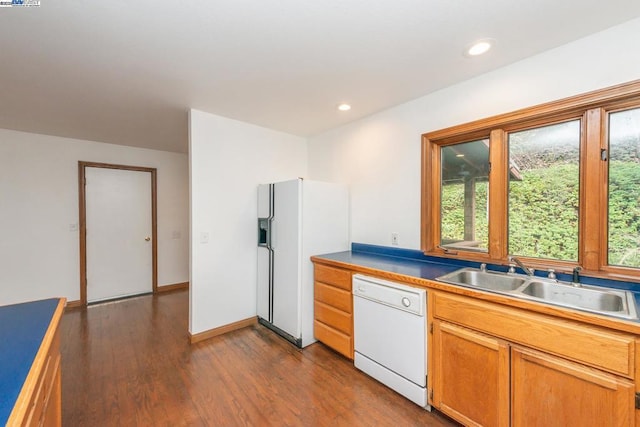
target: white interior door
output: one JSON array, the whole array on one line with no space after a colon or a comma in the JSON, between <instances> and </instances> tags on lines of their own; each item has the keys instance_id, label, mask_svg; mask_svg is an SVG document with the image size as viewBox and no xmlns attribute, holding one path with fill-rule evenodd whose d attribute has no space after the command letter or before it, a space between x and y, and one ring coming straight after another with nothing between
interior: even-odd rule
<instances>
[{"instance_id":1,"label":"white interior door","mask_svg":"<svg viewBox=\"0 0 640 427\"><path fill-rule=\"evenodd\" d=\"M87 301L92 302L148 292L152 291L153 270L152 247L152 213L151 172L93 167L86 167L85 172L86 235Z\"/></svg>"}]
</instances>

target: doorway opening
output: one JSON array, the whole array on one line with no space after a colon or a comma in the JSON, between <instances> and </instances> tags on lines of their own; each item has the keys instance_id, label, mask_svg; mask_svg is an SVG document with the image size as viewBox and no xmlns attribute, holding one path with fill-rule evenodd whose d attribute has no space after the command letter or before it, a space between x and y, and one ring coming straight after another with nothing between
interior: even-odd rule
<instances>
[{"instance_id":1,"label":"doorway opening","mask_svg":"<svg viewBox=\"0 0 640 427\"><path fill-rule=\"evenodd\" d=\"M80 302L83 307L89 302L111 299L108 294L103 295L99 293L89 296L88 287L88 277L93 271L103 275L113 273L122 273L119 265L115 268L107 263L114 262L116 256L122 256L127 263L131 264L146 277L150 276L151 289L144 289L144 283L140 284L143 288L126 290L116 289L113 298L148 292L157 293L158 274L157 261L157 169L153 168L80 161L78 161L80 271ZM103 186L97 197L87 190L87 176L93 179L101 179L108 183L110 178L118 178L120 182L115 187ZM118 185L127 185L127 177L133 178L135 185L128 200L122 198L121 189ZM135 218L118 218L118 205L125 208L138 209L135 213ZM130 235L127 242L118 243L117 232L121 232L126 236ZM129 255L131 250L143 251L141 262L134 256ZM95 222L91 225L91 241L87 239L87 220ZM149 282L145 279L139 281L134 271L131 276L133 282ZM108 279L117 286L119 279L113 277ZM144 260L150 248L150 263ZM92 258L88 264L87 251L92 252ZM136 232L127 231L127 226L136 228ZM111 195L117 196L112 207ZM136 190L144 194L140 197L136 197ZM113 207L116 213L106 213ZM101 232L103 239L98 238Z\"/></svg>"}]
</instances>

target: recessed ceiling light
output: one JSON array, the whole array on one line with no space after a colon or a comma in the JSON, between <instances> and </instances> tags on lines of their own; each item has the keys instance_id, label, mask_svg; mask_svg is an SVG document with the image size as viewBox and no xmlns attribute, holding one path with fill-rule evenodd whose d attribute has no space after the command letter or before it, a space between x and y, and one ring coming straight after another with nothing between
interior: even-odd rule
<instances>
[{"instance_id":1,"label":"recessed ceiling light","mask_svg":"<svg viewBox=\"0 0 640 427\"><path fill-rule=\"evenodd\" d=\"M471 56L476 56L481 55L487 52L492 47L493 41L492 39L483 39L475 42L467 48L464 55Z\"/></svg>"},{"instance_id":2,"label":"recessed ceiling light","mask_svg":"<svg viewBox=\"0 0 640 427\"><path fill-rule=\"evenodd\" d=\"M457 154L456 157L461 158L465 156L464 154Z\"/></svg>"},{"instance_id":3,"label":"recessed ceiling light","mask_svg":"<svg viewBox=\"0 0 640 427\"><path fill-rule=\"evenodd\" d=\"M341 111L348 111L352 108L351 107L349 104L343 103L344 104L340 104L337 108Z\"/></svg>"}]
</instances>

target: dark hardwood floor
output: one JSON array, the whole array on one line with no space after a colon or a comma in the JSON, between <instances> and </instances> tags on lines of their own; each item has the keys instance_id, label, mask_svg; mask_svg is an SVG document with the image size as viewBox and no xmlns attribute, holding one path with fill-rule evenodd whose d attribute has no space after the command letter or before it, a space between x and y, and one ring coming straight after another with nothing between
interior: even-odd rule
<instances>
[{"instance_id":1,"label":"dark hardwood floor","mask_svg":"<svg viewBox=\"0 0 640 427\"><path fill-rule=\"evenodd\" d=\"M193 345L188 342L188 291L180 291L156 296L144 296L68 311L63 318L61 328L63 419L63 426L181 426L204 425L227 426L244 425L267 426L450 426L456 424L439 414L427 412L354 368L350 362L317 342L301 351L259 324Z\"/></svg>"}]
</instances>

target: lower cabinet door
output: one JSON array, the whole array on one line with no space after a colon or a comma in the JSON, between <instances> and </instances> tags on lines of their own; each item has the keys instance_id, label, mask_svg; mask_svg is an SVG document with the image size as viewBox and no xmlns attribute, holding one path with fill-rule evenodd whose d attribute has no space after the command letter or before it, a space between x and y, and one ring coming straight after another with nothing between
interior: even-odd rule
<instances>
[{"instance_id":1,"label":"lower cabinet door","mask_svg":"<svg viewBox=\"0 0 640 427\"><path fill-rule=\"evenodd\" d=\"M503 341L447 322L433 320L433 351L432 355L434 359L433 386L432 404L441 411L467 426L509 426L509 345Z\"/></svg>"},{"instance_id":2,"label":"lower cabinet door","mask_svg":"<svg viewBox=\"0 0 640 427\"><path fill-rule=\"evenodd\" d=\"M634 426L634 386L631 381L601 371L530 349L512 347L512 426L581 426Z\"/></svg>"}]
</instances>

